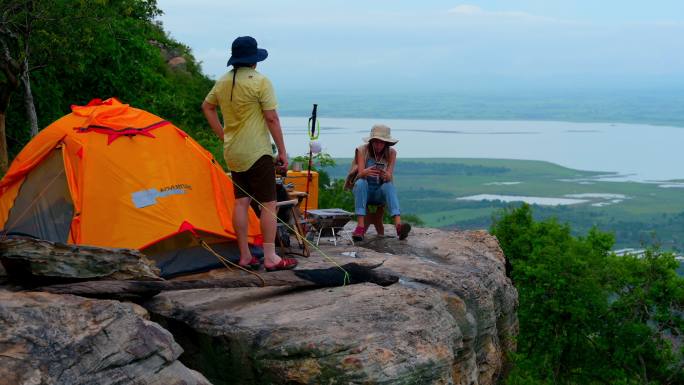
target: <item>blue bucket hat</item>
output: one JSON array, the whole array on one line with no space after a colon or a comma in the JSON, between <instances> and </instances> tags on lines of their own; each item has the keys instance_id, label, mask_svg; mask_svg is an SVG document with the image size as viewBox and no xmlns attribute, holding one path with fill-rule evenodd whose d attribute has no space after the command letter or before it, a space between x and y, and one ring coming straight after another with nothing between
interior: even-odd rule
<instances>
[{"instance_id":1,"label":"blue bucket hat","mask_svg":"<svg viewBox=\"0 0 684 385\"><path fill-rule=\"evenodd\" d=\"M252 36L241 36L234 40L231 47L231 56L227 63L227 67L236 64L253 64L264 60L267 58L268 54L267 50L263 49L257 48L257 42Z\"/></svg>"}]
</instances>

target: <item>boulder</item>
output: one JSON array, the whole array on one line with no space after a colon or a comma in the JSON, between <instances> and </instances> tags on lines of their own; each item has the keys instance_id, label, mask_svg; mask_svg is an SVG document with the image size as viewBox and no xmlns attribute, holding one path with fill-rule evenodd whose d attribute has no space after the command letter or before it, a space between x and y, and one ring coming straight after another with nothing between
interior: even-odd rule
<instances>
[{"instance_id":1,"label":"boulder","mask_svg":"<svg viewBox=\"0 0 684 385\"><path fill-rule=\"evenodd\" d=\"M514 338L517 334L517 293L505 273L505 260L495 238L484 232L448 232L416 228L406 242L388 237L369 237L367 241L353 246L324 246L309 259L300 259L300 268L314 268L328 265L321 252L342 264L350 262L373 264L385 261L383 267L400 275L400 283L387 287L365 284L309 291L269 288L195 290L163 293L144 304L156 320L173 333L186 352L182 359L185 364L201 372L217 384L495 384L505 370L507 353L515 349Z\"/></svg>"},{"instance_id":2,"label":"boulder","mask_svg":"<svg viewBox=\"0 0 684 385\"><path fill-rule=\"evenodd\" d=\"M475 361L479 372L477 382L461 382L487 384L501 375L505 367L507 352L515 351L515 338L518 332L517 309L518 304L517 293L510 280L505 274L505 257L496 239L485 231L446 231L419 228L414 230L408 242L402 242L392 238L370 237L362 246L380 252L405 256L401 258L388 258L384 266L400 275L408 285L413 283L438 289L443 293L457 319L469 321L458 323L463 330L473 330L472 339L464 338L464 359L472 352L476 353ZM375 253L375 258L381 257Z\"/></svg>"},{"instance_id":3,"label":"boulder","mask_svg":"<svg viewBox=\"0 0 684 385\"><path fill-rule=\"evenodd\" d=\"M90 279L139 280L159 280L159 270L153 263L137 250L104 248L76 245L70 245L42 240L23 238L9 238L0 241L0 259L6 270L9 277L26 284L38 284L42 281Z\"/></svg>"},{"instance_id":4,"label":"boulder","mask_svg":"<svg viewBox=\"0 0 684 385\"><path fill-rule=\"evenodd\" d=\"M0 290L0 384L138 384L173 385L210 384L204 376L186 367L177 360L182 351L169 332L145 318L148 313L138 305L106 300L92 300L74 296L32 292L11 292Z\"/></svg>"},{"instance_id":5,"label":"boulder","mask_svg":"<svg viewBox=\"0 0 684 385\"><path fill-rule=\"evenodd\" d=\"M184 57L180 56L176 56L168 60L167 63L170 68L176 70L183 70L183 71L187 69L187 61Z\"/></svg>"}]
</instances>

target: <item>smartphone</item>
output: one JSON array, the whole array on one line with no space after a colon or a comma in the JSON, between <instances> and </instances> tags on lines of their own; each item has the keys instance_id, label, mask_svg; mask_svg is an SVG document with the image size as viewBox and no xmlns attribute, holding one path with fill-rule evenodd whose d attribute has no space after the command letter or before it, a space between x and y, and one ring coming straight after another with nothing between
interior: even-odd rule
<instances>
[{"instance_id":1,"label":"smartphone","mask_svg":"<svg viewBox=\"0 0 684 385\"><path fill-rule=\"evenodd\" d=\"M382 162L378 162L375 164L375 168L381 170L385 170L386 166L386 164Z\"/></svg>"}]
</instances>

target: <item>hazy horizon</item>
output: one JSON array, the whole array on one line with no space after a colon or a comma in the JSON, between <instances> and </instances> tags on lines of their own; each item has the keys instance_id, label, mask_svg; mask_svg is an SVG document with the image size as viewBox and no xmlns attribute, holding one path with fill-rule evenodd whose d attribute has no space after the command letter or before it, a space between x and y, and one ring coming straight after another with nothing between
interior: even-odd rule
<instances>
[{"instance_id":1,"label":"hazy horizon","mask_svg":"<svg viewBox=\"0 0 684 385\"><path fill-rule=\"evenodd\" d=\"M278 92L320 92L331 91L343 93L440 92L474 93L525 90L595 90L684 89L684 2L671 0L637 3L610 0L599 2L584 0L573 1L499 0L459 2L438 0L417 3L406 1L303 1L292 4L270 0L250 2L203 0L191 2L176 0L158 0L158 6L165 14L158 18L172 37L189 46L207 74L215 78L225 72L232 39L242 35L253 35L270 55L258 68L272 79Z\"/></svg>"}]
</instances>

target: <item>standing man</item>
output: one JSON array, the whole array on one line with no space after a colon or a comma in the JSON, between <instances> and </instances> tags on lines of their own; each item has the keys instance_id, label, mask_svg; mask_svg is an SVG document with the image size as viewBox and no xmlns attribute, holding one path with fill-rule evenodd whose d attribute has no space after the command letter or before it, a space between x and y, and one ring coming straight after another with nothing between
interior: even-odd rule
<instances>
[{"instance_id":1,"label":"standing man","mask_svg":"<svg viewBox=\"0 0 684 385\"><path fill-rule=\"evenodd\" d=\"M265 60L268 55L267 50L257 48L257 41L249 36L237 37L232 44L232 53L227 65L234 68L220 78L206 97L202 105L203 112L214 133L224 141L224 157L234 183L235 203L233 215L233 222L240 251L240 265L254 269L259 268L259 260L251 255L247 237L248 225L248 212L252 197L263 205L260 216L261 229L264 241L264 266L268 271L290 269L298 265L294 258L282 258L275 253L276 212L275 170L271 140L272 136L278 151L277 160L278 166L286 169L288 162L280 121L276 110L277 102L272 85L268 78L256 71L256 63ZM219 120L217 110L218 105L223 116L224 126Z\"/></svg>"}]
</instances>

